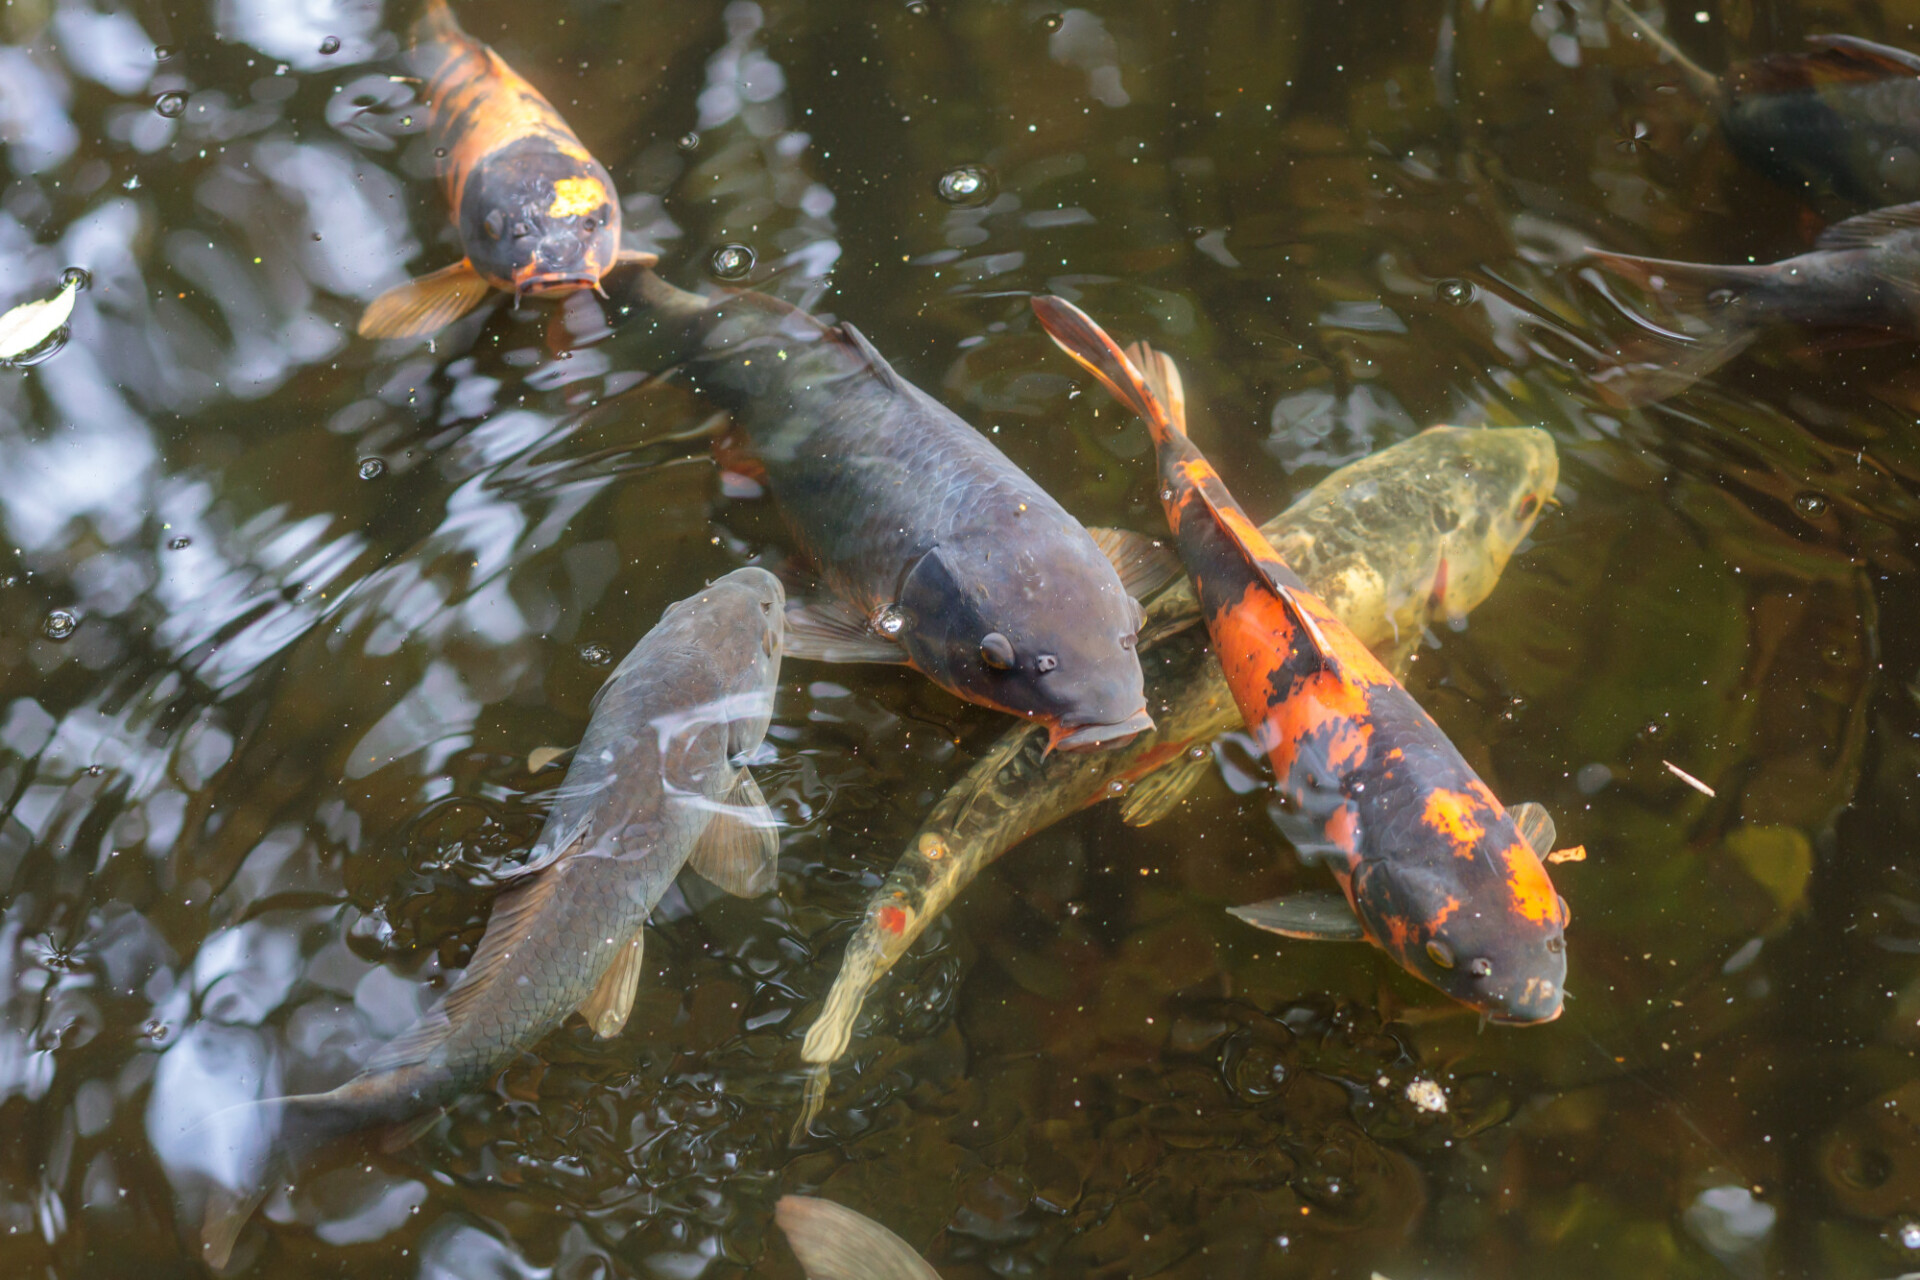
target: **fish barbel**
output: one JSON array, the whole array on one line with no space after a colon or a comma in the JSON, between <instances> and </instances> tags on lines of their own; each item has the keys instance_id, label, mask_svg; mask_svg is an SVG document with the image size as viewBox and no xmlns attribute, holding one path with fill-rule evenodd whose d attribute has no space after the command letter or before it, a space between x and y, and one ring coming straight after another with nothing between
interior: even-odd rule
<instances>
[{"instance_id":1,"label":"fish barbel","mask_svg":"<svg viewBox=\"0 0 1920 1280\"><path fill-rule=\"evenodd\" d=\"M671 607L619 665L596 696L589 724L536 844L496 901L472 960L442 998L408 1030L376 1052L359 1074L331 1091L246 1104L278 1113L283 1168L330 1138L377 1124L396 1125L400 1141L409 1140L447 1104L483 1084L526 1048L578 1011L601 1038L618 1034L629 1016L641 972L645 920L685 864L732 893L748 895L772 889L778 848L776 825L749 771L735 760L764 739L780 664L784 593L777 579L758 567L737 570ZM220 1267L265 1188L214 1195L204 1216L203 1255Z\"/></svg>"},{"instance_id":2,"label":"fish barbel","mask_svg":"<svg viewBox=\"0 0 1920 1280\"><path fill-rule=\"evenodd\" d=\"M1155 729L1116 751L1070 756L1043 754L1044 735L1030 729L1011 730L987 750L933 808L884 884L872 895L821 1012L805 1037L801 1058L814 1069L799 1130L804 1130L822 1101L829 1068L845 1053L868 993L975 876L1021 840L1088 806L1120 794L1124 820L1142 826L1170 813L1212 765L1211 740L1244 724L1205 631L1193 585L1183 576L1147 603L1141 655ZM1551 436L1534 428L1474 429L1440 426L1342 468L1317 484L1261 529L1316 594L1392 665L1401 666L1432 620L1462 618L1490 595L1514 550L1530 531L1558 483L1558 459Z\"/></svg>"}]
</instances>

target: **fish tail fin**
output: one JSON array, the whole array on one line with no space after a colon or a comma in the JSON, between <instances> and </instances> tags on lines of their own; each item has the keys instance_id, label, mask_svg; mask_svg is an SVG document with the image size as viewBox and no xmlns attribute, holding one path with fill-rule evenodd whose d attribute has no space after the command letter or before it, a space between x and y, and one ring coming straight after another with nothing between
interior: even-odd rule
<instances>
[{"instance_id":1,"label":"fish tail fin","mask_svg":"<svg viewBox=\"0 0 1920 1280\"><path fill-rule=\"evenodd\" d=\"M203 1259L212 1270L219 1271L226 1268L242 1230L265 1198L269 1187L264 1181L258 1186L243 1192L236 1192L216 1184L211 1188L203 1211L200 1235L200 1248Z\"/></svg>"},{"instance_id":2,"label":"fish tail fin","mask_svg":"<svg viewBox=\"0 0 1920 1280\"><path fill-rule=\"evenodd\" d=\"M1030 300L1039 322L1056 344L1098 379L1112 395L1145 420L1157 445L1183 433L1150 387L1146 375L1094 320L1074 305L1056 296L1038 295Z\"/></svg>"},{"instance_id":3,"label":"fish tail fin","mask_svg":"<svg viewBox=\"0 0 1920 1280\"><path fill-rule=\"evenodd\" d=\"M1678 48L1670 37L1655 27L1623 0L1610 0L1610 7L1622 26L1651 45L1662 56L1673 62L1696 96L1709 103L1718 102L1723 95L1719 78L1701 66Z\"/></svg>"},{"instance_id":4,"label":"fish tail fin","mask_svg":"<svg viewBox=\"0 0 1920 1280\"><path fill-rule=\"evenodd\" d=\"M810 1133L812 1124L822 1111L831 1076L831 1066L828 1062L812 1066L808 1072L804 1087L801 1109L789 1133L789 1144L798 1143Z\"/></svg>"},{"instance_id":5,"label":"fish tail fin","mask_svg":"<svg viewBox=\"0 0 1920 1280\"><path fill-rule=\"evenodd\" d=\"M866 1216L831 1201L788 1194L776 1202L775 1217L809 1280L940 1280L930 1265L900 1237Z\"/></svg>"},{"instance_id":6,"label":"fish tail fin","mask_svg":"<svg viewBox=\"0 0 1920 1280\"><path fill-rule=\"evenodd\" d=\"M236 1115L276 1113L280 1120L265 1167L260 1170L257 1185L238 1191L216 1182L210 1185L201 1215L200 1246L202 1257L215 1272L226 1268L241 1233L278 1178L294 1163L298 1152L313 1144L312 1120L323 1114L332 1099L326 1094L306 1094L250 1100L209 1113L186 1130L190 1134L199 1132L219 1121L231 1121ZM295 1115L310 1117L295 1128Z\"/></svg>"},{"instance_id":7,"label":"fish tail fin","mask_svg":"<svg viewBox=\"0 0 1920 1280\"><path fill-rule=\"evenodd\" d=\"M1758 336L1754 321L1733 305L1765 277L1768 267L1691 263L1590 250L1589 258L1604 270L1652 294L1673 310L1688 332L1656 331L1621 344L1612 354L1612 367L1597 375L1596 382L1603 395L1616 406L1630 408L1677 394L1732 359Z\"/></svg>"}]
</instances>

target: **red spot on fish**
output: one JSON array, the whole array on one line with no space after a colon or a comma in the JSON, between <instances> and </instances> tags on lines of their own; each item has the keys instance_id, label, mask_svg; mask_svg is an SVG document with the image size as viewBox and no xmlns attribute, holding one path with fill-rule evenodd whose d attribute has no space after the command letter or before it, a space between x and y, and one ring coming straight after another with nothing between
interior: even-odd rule
<instances>
[{"instance_id":1,"label":"red spot on fish","mask_svg":"<svg viewBox=\"0 0 1920 1280\"><path fill-rule=\"evenodd\" d=\"M906 922L906 913L898 907L889 906L881 909L876 916L877 923L882 930L891 935L897 936L903 932Z\"/></svg>"},{"instance_id":2,"label":"red spot on fish","mask_svg":"<svg viewBox=\"0 0 1920 1280\"><path fill-rule=\"evenodd\" d=\"M1444 557L1439 562L1433 581L1430 593L1430 610L1439 611L1444 604L1446 592L1449 581L1449 564Z\"/></svg>"}]
</instances>

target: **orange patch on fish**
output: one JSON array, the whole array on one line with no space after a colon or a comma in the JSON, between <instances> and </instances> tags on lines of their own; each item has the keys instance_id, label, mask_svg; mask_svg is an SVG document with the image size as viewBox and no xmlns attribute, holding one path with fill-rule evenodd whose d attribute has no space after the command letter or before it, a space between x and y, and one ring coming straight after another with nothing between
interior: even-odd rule
<instances>
[{"instance_id":1,"label":"orange patch on fish","mask_svg":"<svg viewBox=\"0 0 1920 1280\"><path fill-rule=\"evenodd\" d=\"M1503 857L1513 909L1526 920L1543 925L1563 924L1560 900L1541 861L1532 849L1523 842L1516 842L1504 852Z\"/></svg>"},{"instance_id":2,"label":"orange patch on fish","mask_svg":"<svg viewBox=\"0 0 1920 1280\"><path fill-rule=\"evenodd\" d=\"M899 907L889 906L881 909L876 915L876 922L883 931L891 935L897 936L903 932L907 921L907 913Z\"/></svg>"},{"instance_id":3,"label":"orange patch on fish","mask_svg":"<svg viewBox=\"0 0 1920 1280\"><path fill-rule=\"evenodd\" d=\"M582 216L593 212L607 201L606 194L598 181L583 177L560 178L554 185L554 199L547 212L552 217Z\"/></svg>"},{"instance_id":4,"label":"orange patch on fish","mask_svg":"<svg viewBox=\"0 0 1920 1280\"><path fill-rule=\"evenodd\" d=\"M1435 789L1428 795L1423 814L1424 822L1446 838L1455 856L1470 859L1476 855L1476 846L1487 831L1480 815L1484 812L1484 803L1481 798L1465 792L1445 789Z\"/></svg>"},{"instance_id":5,"label":"orange patch on fish","mask_svg":"<svg viewBox=\"0 0 1920 1280\"><path fill-rule=\"evenodd\" d=\"M1358 852L1358 814L1349 806L1342 806L1324 824L1323 830L1329 842L1341 850L1350 854Z\"/></svg>"}]
</instances>

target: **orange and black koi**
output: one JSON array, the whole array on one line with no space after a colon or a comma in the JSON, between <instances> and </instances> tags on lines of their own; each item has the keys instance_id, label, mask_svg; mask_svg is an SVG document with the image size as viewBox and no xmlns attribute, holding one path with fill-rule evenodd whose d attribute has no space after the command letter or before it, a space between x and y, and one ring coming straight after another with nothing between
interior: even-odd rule
<instances>
[{"instance_id":1,"label":"orange and black koi","mask_svg":"<svg viewBox=\"0 0 1920 1280\"><path fill-rule=\"evenodd\" d=\"M414 28L409 65L422 82L428 133L446 201L466 254L461 262L388 290L369 305L357 325L360 336L379 338L424 337L468 313L494 288L520 296L558 296L582 289L599 289L602 278L617 265L654 263L656 255L621 248L621 208L609 175L546 99L487 46L462 31L444 0L430 0Z\"/></svg>"},{"instance_id":2,"label":"orange and black koi","mask_svg":"<svg viewBox=\"0 0 1920 1280\"><path fill-rule=\"evenodd\" d=\"M1552 840L1550 819L1535 805L1508 813L1429 716L1337 616L1305 587L1234 500L1217 473L1175 423L1184 417L1183 393L1172 363L1142 344L1125 353L1088 316L1059 298L1035 297L1033 307L1049 336L1149 424L1157 449L1163 507L1197 592L1222 668L1245 721L1273 766L1284 811L1282 830L1306 859L1328 861L1346 897L1276 900L1235 909L1236 916L1288 937L1371 939L1415 975L1500 1023L1548 1022L1562 1012L1567 912L1540 860Z\"/></svg>"}]
</instances>

